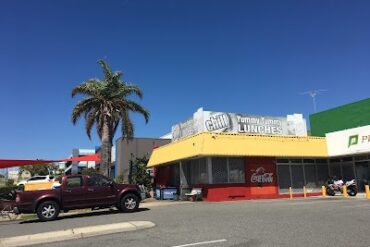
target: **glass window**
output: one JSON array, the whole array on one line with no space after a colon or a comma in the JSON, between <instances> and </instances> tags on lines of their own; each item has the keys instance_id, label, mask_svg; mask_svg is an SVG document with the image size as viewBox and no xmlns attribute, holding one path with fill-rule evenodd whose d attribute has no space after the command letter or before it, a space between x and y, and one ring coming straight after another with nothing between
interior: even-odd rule
<instances>
[{"instance_id":1,"label":"glass window","mask_svg":"<svg viewBox=\"0 0 370 247\"><path fill-rule=\"evenodd\" d=\"M277 159L277 163L289 163L289 160L287 159Z\"/></svg>"},{"instance_id":2,"label":"glass window","mask_svg":"<svg viewBox=\"0 0 370 247\"><path fill-rule=\"evenodd\" d=\"M44 180L47 178L44 176L36 176L38 177L33 177L28 180L29 181Z\"/></svg>"},{"instance_id":3,"label":"glass window","mask_svg":"<svg viewBox=\"0 0 370 247\"><path fill-rule=\"evenodd\" d=\"M291 161L290 159L291 163L302 163L302 160L300 159L291 159Z\"/></svg>"},{"instance_id":4,"label":"glass window","mask_svg":"<svg viewBox=\"0 0 370 247\"><path fill-rule=\"evenodd\" d=\"M204 158L202 159L195 159L188 162L187 163L189 169L188 171L190 180L190 184L207 184L208 182L208 176L206 159Z\"/></svg>"},{"instance_id":5,"label":"glass window","mask_svg":"<svg viewBox=\"0 0 370 247\"><path fill-rule=\"evenodd\" d=\"M348 156L350 157L345 157L341 160L344 162L351 162L353 160L352 156Z\"/></svg>"},{"instance_id":6,"label":"glass window","mask_svg":"<svg viewBox=\"0 0 370 247\"><path fill-rule=\"evenodd\" d=\"M95 178L90 176L88 178L88 186L95 186L96 184Z\"/></svg>"},{"instance_id":7,"label":"glass window","mask_svg":"<svg viewBox=\"0 0 370 247\"><path fill-rule=\"evenodd\" d=\"M292 179L292 186L294 189L298 189L303 191L304 181L303 169L302 165L291 165Z\"/></svg>"},{"instance_id":8,"label":"glass window","mask_svg":"<svg viewBox=\"0 0 370 247\"><path fill-rule=\"evenodd\" d=\"M229 158L229 183L245 183L245 170L244 159L242 158Z\"/></svg>"},{"instance_id":9,"label":"glass window","mask_svg":"<svg viewBox=\"0 0 370 247\"><path fill-rule=\"evenodd\" d=\"M93 175L88 177L88 186L105 186L109 185L111 181L107 178L103 176L96 174L98 175Z\"/></svg>"},{"instance_id":10,"label":"glass window","mask_svg":"<svg viewBox=\"0 0 370 247\"><path fill-rule=\"evenodd\" d=\"M212 158L212 173L213 183L216 184L224 183L228 183L228 177L227 160L226 158L222 158L218 157L220 158Z\"/></svg>"},{"instance_id":11,"label":"glass window","mask_svg":"<svg viewBox=\"0 0 370 247\"><path fill-rule=\"evenodd\" d=\"M288 193L289 191L289 187L291 187L291 183L290 170L289 165L278 165L277 168L278 174L278 178L280 193Z\"/></svg>"},{"instance_id":12,"label":"glass window","mask_svg":"<svg viewBox=\"0 0 370 247\"><path fill-rule=\"evenodd\" d=\"M315 163L315 160L313 159L304 159L303 162L306 163Z\"/></svg>"},{"instance_id":13,"label":"glass window","mask_svg":"<svg viewBox=\"0 0 370 247\"><path fill-rule=\"evenodd\" d=\"M317 172L317 177L318 175L317 182L318 186L324 186L329 177L328 165L326 164L316 164Z\"/></svg>"},{"instance_id":14,"label":"glass window","mask_svg":"<svg viewBox=\"0 0 370 247\"><path fill-rule=\"evenodd\" d=\"M199 162L199 183L204 184L208 184L208 169L206 159L204 158L205 159L200 159Z\"/></svg>"},{"instance_id":15,"label":"glass window","mask_svg":"<svg viewBox=\"0 0 370 247\"><path fill-rule=\"evenodd\" d=\"M311 164L313 165L306 165L304 166L305 176L305 181L306 185L305 185L307 189L312 190L316 190L320 188L317 183L316 172L316 168L315 164Z\"/></svg>"},{"instance_id":16,"label":"glass window","mask_svg":"<svg viewBox=\"0 0 370 247\"><path fill-rule=\"evenodd\" d=\"M336 176L334 177L338 178L342 176L341 173L340 164L338 163L334 164L330 164L329 166L330 172L330 176Z\"/></svg>"},{"instance_id":17,"label":"glass window","mask_svg":"<svg viewBox=\"0 0 370 247\"><path fill-rule=\"evenodd\" d=\"M71 177L67 178L67 188L69 188L82 187L83 183L82 182L82 177L78 176L79 177Z\"/></svg>"},{"instance_id":18,"label":"glass window","mask_svg":"<svg viewBox=\"0 0 370 247\"><path fill-rule=\"evenodd\" d=\"M344 181L348 181L355 178L354 172L353 165L352 163L345 163L343 164L342 165L343 179Z\"/></svg>"}]
</instances>

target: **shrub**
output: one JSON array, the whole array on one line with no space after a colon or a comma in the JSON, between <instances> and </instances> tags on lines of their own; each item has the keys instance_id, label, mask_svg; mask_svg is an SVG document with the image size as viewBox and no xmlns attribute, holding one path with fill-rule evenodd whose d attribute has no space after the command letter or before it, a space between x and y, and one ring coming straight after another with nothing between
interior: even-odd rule
<instances>
[{"instance_id":1,"label":"shrub","mask_svg":"<svg viewBox=\"0 0 370 247\"><path fill-rule=\"evenodd\" d=\"M8 186L6 187L1 187L0 190L0 200L15 200L16 198L16 190L19 188L16 186Z\"/></svg>"}]
</instances>

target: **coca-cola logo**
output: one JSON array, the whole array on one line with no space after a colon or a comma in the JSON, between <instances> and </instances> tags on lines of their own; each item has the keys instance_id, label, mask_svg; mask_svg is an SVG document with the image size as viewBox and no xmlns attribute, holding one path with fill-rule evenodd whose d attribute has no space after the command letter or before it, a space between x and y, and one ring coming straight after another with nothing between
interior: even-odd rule
<instances>
[{"instance_id":1,"label":"coca-cola logo","mask_svg":"<svg viewBox=\"0 0 370 247\"><path fill-rule=\"evenodd\" d=\"M273 181L273 173L271 173L265 172L265 168L261 167L258 168L254 170L251 170L251 172L253 172L251 176L251 183L272 183Z\"/></svg>"}]
</instances>

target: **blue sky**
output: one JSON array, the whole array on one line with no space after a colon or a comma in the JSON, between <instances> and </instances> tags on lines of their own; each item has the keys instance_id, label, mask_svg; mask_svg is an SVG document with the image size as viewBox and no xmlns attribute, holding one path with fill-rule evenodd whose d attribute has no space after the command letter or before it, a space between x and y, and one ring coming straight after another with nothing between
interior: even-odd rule
<instances>
[{"instance_id":1,"label":"blue sky","mask_svg":"<svg viewBox=\"0 0 370 247\"><path fill-rule=\"evenodd\" d=\"M317 97L318 111L370 97L370 1L319 0L295 1L256 0L240 1L93 1L89 0L71 1L1 0L0 5L0 115L0 158L64 158L71 153L72 148L93 148L100 143L95 132L91 141L86 137L83 120L74 127L70 120L71 110L78 100L70 97L72 88L86 79L103 76L96 61L102 58L107 60L113 69L123 71L125 80L139 85L144 92L144 99L138 101L151 111L151 119L147 126L141 116L132 115L136 128L136 137L157 137L170 131L172 125L185 119L202 106L207 110L245 113L250 114L283 116L289 113L303 113L307 119L313 109L311 99L299 93L313 89L327 89L325 93Z\"/></svg>"}]
</instances>

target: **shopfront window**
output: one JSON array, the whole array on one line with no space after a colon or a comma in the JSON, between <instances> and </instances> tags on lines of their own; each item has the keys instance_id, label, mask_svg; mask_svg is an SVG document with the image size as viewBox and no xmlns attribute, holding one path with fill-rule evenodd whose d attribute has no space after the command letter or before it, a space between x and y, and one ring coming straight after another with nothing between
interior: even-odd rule
<instances>
[{"instance_id":1,"label":"shopfront window","mask_svg":"<svg viewBox=\"0 0 370 247\"><path fill-rule=\"evenodd\" d=\"M329 166L330 172L330 176L338 178L342 176L341 172L340 163L336 163L334 164L330 164Z\"/></svg>"},{"instance_id":2,"label":"shopfront window","mask_svg":"<svg viewBox=\"0 0 370 247\"><path fill-rule=\"evenodd\" d=\"M292 181L292 186L295 191L303 191L304 182L304 178L303 169L302 165L291 165Z\"/></svg>"},{"instance_id":3,"label":"shopfront window","mask_svg":"<svg viewBox=\"0 0 370 247\"><path fill-rule=\"evenodd\" d=\"M228 183L228 171L227 160L226 158L222 158L218 157L216 158L212 158L212 173L213 183L215 184Z\"/></svg>"},{"instance_id":4,"label":"shopfront window","mask_svg":"<svg viewBox=\"0 0 370 247\"><path fill-rule=\"evenodd\" d=\"M316 168L315 164L306 164L304 165L305 179L305 185L308 190L315 190L319 187L317 183Z\"/></svg>"},{"instance_id":5,"label":"shopfront window","mask_svg":"<svg viewBox=\"0 0 370 247\"><path fill-rule=\"evenodd\" d=\"M319 186L321 186L325 185L326 181L328 180L329 176L328 164L324 163L318 163L316 164L317 170L318 181L317 182Z\"/></svg>"},{"instance_id":6,"label":"shopfront window","mask_svg":"<svg viewBox=\"0 0 370 247\"><path fill-rule=\"evenodd\" d=\"M206 159L204 158L202 159L195 159L188 162L187 162L189 178L191 178L187 180L190 181L190 184L207 184L208 182L208 176Z\"/></svg>"},{"instance_id":7,"label":"shopfront window","mask_svg":"<svg viewBox=\"0 0 370 247\"><path fill-rule=\"evenodd\" d=\"M245 183L245 170L244 159L242 158L230 158L228 159L229 163L229 183Z\"/></svg>"},{"instance_id":8,"label":"shopfront window","mask_svg":"<svg viewBox=\"0 0 370 247\"><path fill-rule=\"evenodd\" d=\"M355 179L354 171L354 167L352 163L342 163L342 171L343 179L344 181L348 181L354 179Z\"/></svg>"},{"instance_id":9,"label":"shopfront window","mask_svg":"<svg viewBox=\"0 0 370 247\"><path fill-rule=\"evenodd\" d=\"M277 166L278 176L278 180L280 191L280 193L288 193L289 191L289 187L291 187L291 183L290 166L288 165L279 165Z\"/></svg>"}]
</instances>

